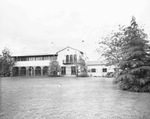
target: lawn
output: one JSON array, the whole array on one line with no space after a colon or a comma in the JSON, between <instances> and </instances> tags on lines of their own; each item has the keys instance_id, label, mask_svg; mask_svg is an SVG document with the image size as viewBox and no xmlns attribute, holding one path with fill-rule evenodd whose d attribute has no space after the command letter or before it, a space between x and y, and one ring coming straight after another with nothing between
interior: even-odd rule
<instances>
[{"instance_id":1,"label":"lawn","mask_svg":"<svg viewBox=\"0 0 150 119\"><path fill-rule=\"evenodd\" d=\"M150 93L138 93L128 92L120 90L112 83L112 79L110 78L90 77L86 78L66 77L9 77L0 79L1 83L1 90L0 97L1 101L0 110L1 108L0 115L0 119L150 119Z\"/></svg>"}]
</instances>

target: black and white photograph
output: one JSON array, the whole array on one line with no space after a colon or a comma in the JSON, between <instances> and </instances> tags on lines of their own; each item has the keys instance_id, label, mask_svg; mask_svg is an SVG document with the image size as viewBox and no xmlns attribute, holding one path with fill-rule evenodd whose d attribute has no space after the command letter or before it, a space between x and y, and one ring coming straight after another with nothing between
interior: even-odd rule
<instances>
[{"instance_id":1,"label":"black and white photograph","mask_svg":"<svg viewBox=\"0 0 150 119\"><path fill-rule=\"evenodd\" d=\"M150 119L150 0L0 0L0 119Z\"/></svg>"}]
</instances>

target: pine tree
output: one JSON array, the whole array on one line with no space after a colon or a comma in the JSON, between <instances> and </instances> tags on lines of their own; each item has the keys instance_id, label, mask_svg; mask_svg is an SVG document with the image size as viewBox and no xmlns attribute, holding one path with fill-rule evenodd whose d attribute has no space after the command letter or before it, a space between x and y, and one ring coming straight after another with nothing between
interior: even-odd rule
<instances>
[{"instance_id":1,"label":"pine tree","mask_svg":"<svg viewBox=\"0 0 150 119\"><path fill-rule=\"evenodd\" d=\"M138 24L136 22L134 17L133 16L131 23L131 25L125 29L124 30L124 39L123 37L124 42L121 48L122 52L122 54L124 54L123 58L120 62L119 65L119 69L120 71L117 77L116 78L117 83L119 83L120 88L124 90L127 90L137 92L150 92L150 46L148 45L148 41L146 40L147 36L144 32L144 30L138 28Z\"/></svg>"}]
</instances>

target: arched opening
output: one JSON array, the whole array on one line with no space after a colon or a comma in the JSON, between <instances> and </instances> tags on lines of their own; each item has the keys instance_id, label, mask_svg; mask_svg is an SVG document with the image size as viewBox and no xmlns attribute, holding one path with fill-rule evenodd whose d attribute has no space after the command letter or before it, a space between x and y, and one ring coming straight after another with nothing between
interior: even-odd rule
<instances>
[{"instance_id":1,"label":"arched opening","mask_svg":"<svg viewBox=\"0 0 150 119\"><path fill-rule=\"evenodd\" d=\"M66 55L66 63L69 63L69 55Z\"/></svg>"},{"instance_id":2,"label":"arched opening","mask_svg":"<svg viewBox=\"0 0 150 119\"><path fill-rule=\"evenodd\" d=\"M40 76L41 74L41 66L40 68L39 66L35 68L35 75Z\"/></svg>"},{"instance_id":3,"label":"arched opening","mask_svg":"<svg viewBox=\"0 0 150 119\"><path fill-rule=\"evenodd\" d=\"M49 67L45 66L43 68L43 75L48 75L48 68Z\"/></svg>"},{"instance_id":4,"label":"arched opening","mask_svg":"<svg viewBox=\"0 0 150 119\"><path fill-rule=\"evenodd\" d=\"M74 58L74 63L77 63L77 55L75 53Z\"/></svg>"},{"instance_id":5,"label":"arched opening","mask_svg":"<svg viewBox=\"0 0 150 119\"><path fill-rule=\"evenodd\" d=\"M30 66L28 70L28 72L29 76L33 76L34 74L34 68Z\"/></svg>"},{"instance_id":6,"label":"arched opening","mask_svg":"<svg viewBox=\"0 0 150 119\"><path fill-rule=\"evenodd\" d=\"M25 76L26 74L26 67L21 67L20 72L20 76Z\"/></svg>"},{"instance_id":7,"label":"arched opening","mask_svg":"<svg viewBox=\"0 0 150 119\"><path fill-rule=\"evenodd\" d=\"M13 76L19 76L19 67L13 67Z\"/></svg>"},{"instance_id":8,"label":"arched opening","mask_svg":"<svg viewBox=\"0 0 150 119\"><path fill-rule=\"evenodd\" d=\"M70 55L70 63L73 63L73 55Z\"/></svg>"}]
</instances>

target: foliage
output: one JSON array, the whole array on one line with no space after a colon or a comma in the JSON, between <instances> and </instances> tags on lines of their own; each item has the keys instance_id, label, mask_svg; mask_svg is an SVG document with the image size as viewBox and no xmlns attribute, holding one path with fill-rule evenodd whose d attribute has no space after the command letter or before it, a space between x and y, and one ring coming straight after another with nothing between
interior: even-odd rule
<instances>
[{"instance_id":1,"label":"foliage","mask_svg":"<svg viewBox=\"0 0 150 119\"><path fill-rule=\"evenodd\" d=\"M61 69L60 70L59 62L55 60L54 60L50 62L49 69L49 75L52 76L57 76L58 75L58 71L59 73Z\"/></svg>"},{"instance_id":2,"label":"foliage","mask_svg":"<svg viewBox=\"0 0 150 119\"><path fill-rule=\"evenodd\" d=\"M106 75L107 78L113 78L114 76L114 72L108 72Z\"/></svg>"},{"instance_id":3,"label":"foliage","mask_svg":"<svg viewBox=\"0 0 150 119\"><path fill-rule=\"evenodd\" d=\"M2 52L2 56L0 56L0 76L9 76L11 71L12 66L14 65L14 61L11 57L10 50L8 48L4 48L4 50Z\"/></svg>"},{"instance_id":4,"label":"foliage","mask_svg":"<svg viewBox=\"0 0 150 119\"><path fill-rule=\"evenodd\" d=\"M119 31L115 32L113 32L109 35L108 35L105 37L103 37L101 42L99 42L100 46L99 50L98 48L97 51L97 52L101 54L102 52L102 56L104 56L107 62L107 65L117 65L122 58L123 56L121 49L122 44L124 43L123 39L124 33L123 35L124 26L120 26L119 24Z\"/></svg>"},{"instance_id":5,"label":"foliage","mask_svg":"<svg viewBox=\"0 0 150 119\"><path fill-rule=\"evenodd\" d=\"M88 76L87 72L87 68L85 60L81 57L80 56L77 64L78 68L78 69L77 75L80 77L87 77Z\"/></svg>"},{"instance_id":6,"label":"foliage","mask_svg":"<svg viewBox=\"0 0 150 119\"><path fill-rule=\"evenodd\" d=\"M124 33L123 40L124 42L121 47L122 53L123 54L124 54L119 64L119 69L120 71L117 77L116 76L116 81L119 85L121 89L126 90L137 92L150 92L150 46L148 45L148 41L146 40L147 36L144 32L144 30L143 29L139 29L135 19L132 19L131 24L130 26L124 29Z\"/></svg>"}]
</instances>

